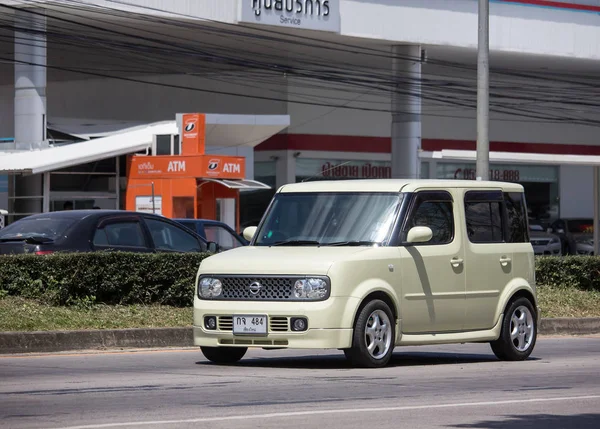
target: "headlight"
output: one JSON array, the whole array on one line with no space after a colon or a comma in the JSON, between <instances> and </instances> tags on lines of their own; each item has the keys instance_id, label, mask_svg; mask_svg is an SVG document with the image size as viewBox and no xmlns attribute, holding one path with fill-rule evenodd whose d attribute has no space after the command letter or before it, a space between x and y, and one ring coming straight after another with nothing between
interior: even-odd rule
<instances>
[{"instance_id":1,"label":"headlight","mask_svg":"<svg viewBox=\"0 0 600 429\"><path fill-rule=\"evenodd\" d=\"M215 278L205 277L200 280L198 286L198 291L199 297L207 299L219 297L222 292L222 284L220 280Z\"/></svg>"},{"instance_id":2,"label":"headlight","mask_svg":"<svg viewBox=\"0 0 600 429\"><path fill-rule=\"evenodd\" d=\"M329 293L329 287L328 283L324 280L320 278L308 278L297 280L294 285L294 297L299 299L316 300L322 299L326 297Z\"/></svg>"},{"instance_id":3,"label":"headlight","mask_svg":"<svg viewBox=\"0 0 600 429\"><path fill-rule=\"evenodd\" d=\"M557 244L559 243L559 239L555 237L554 237L550 240L549 244Z\"/></svg>"}]
</instances>

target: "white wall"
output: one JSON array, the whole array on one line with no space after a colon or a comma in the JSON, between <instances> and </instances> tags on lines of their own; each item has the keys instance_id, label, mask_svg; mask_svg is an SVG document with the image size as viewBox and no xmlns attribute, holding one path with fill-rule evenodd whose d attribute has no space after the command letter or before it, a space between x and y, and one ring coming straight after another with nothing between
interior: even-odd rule
<instances>
[{"instance_id":1,"label":"white wall","mask_svg":"<svg viewBox=\"0 0 600 429\"><path fill-rule=\"evenodd\" d=\"M593 217L593 167L583 166L561 166L559 179L560 193L560 217Z\"/></svg>"},{"instance_id":2,"label":"white wall","mask_svg":"<svg viewBox=\"0 0 600 429\"><path fill-rule=\"evenodd\" d=\"M471 48L475 49L477 45L477 0L342 0L341 15L342 35L393 41ZM490 2L490 51L497 51L552 55L573 58L600 59L600 46L597 42L600 35L600 15L596 13L589 13L496 2Z\"/></svg>"}]
</instances>

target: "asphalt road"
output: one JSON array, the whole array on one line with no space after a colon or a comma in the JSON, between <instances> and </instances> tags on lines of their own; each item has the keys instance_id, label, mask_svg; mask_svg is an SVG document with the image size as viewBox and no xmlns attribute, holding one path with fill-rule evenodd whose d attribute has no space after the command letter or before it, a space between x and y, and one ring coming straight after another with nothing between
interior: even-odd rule
<instances>
[{"instance_id":1,"label":"asphalt road","mask_svg":"<svg viewBox=\"0 0 600 429\"><path fill-rule=\"evenodd\" d=\"M391 366L377 370L348 368L341 352L250 351L239 366L221 367L209 364L197 349L13 356L0 356L0 428L237 428L328 428L469 428L600 429L600 338L544 338L539 339L532 358L526 362L508 363L497 361L486 344L428 347L397 348Z\"/></svg>"}]
</instances>

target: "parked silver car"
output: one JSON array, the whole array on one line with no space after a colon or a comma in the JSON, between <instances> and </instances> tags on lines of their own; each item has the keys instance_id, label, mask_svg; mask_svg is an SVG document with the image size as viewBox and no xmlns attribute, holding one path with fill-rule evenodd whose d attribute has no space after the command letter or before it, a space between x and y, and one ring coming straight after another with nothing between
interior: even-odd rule
<instances>
[{"instance_id":1,"label":"parked silver car","mask_svg":"<svg viewBox=\"0 0 600 429\"><path fill-rule=\"evenodd\" d=\"M562 256L562 247L560 239L557 235L548 232L540 225L530 224L530 241L534 249L535 255L543 255Z\"/></svg>"}]
</instances>

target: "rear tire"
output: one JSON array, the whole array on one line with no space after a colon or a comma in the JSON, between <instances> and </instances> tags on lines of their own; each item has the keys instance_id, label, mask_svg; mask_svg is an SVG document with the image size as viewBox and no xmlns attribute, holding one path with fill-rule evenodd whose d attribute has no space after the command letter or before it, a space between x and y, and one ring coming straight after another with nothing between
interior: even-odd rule
<instances>
[{"instance_id":1,"label":"rear tire","mask_svg":"<svg viewBox=\"0 0 600 429\"><path fill-rule=\"evenodd\" d=\"M395 344L395 327L393 314L389 307L384 301L378 300L372 300L362 307L356 320L353 332L353 339L352 348L343 350L346 356L353 366L367 368L378 368L386 366L390 361Z\"/></svg>"},{"instance_id":2,"label":"rear tire","mask_svg":"<svg viewBox=\"0 0 600 429\"><path fill-rule=\"evenodd\" d=\"M499 339L490 343L493 352L500 360L513 361L518 361L527 359L532 352L535 346L537 335L537 316L533 306L529 299L521 297L509 303L507 307L503 318L501 331Z\"/></svg>"},{"instance_id":3,"label":"rear tire","mask_svg":"<svg viewBox=\"0 0 600 429\"><path fill-rule=\"evenodd\" d=\"M208 360L214 363L219 364L232 364L237 362L241 360L247 351L247 347L200 347L203 354Z\"/></svg>"}]
</instances>

